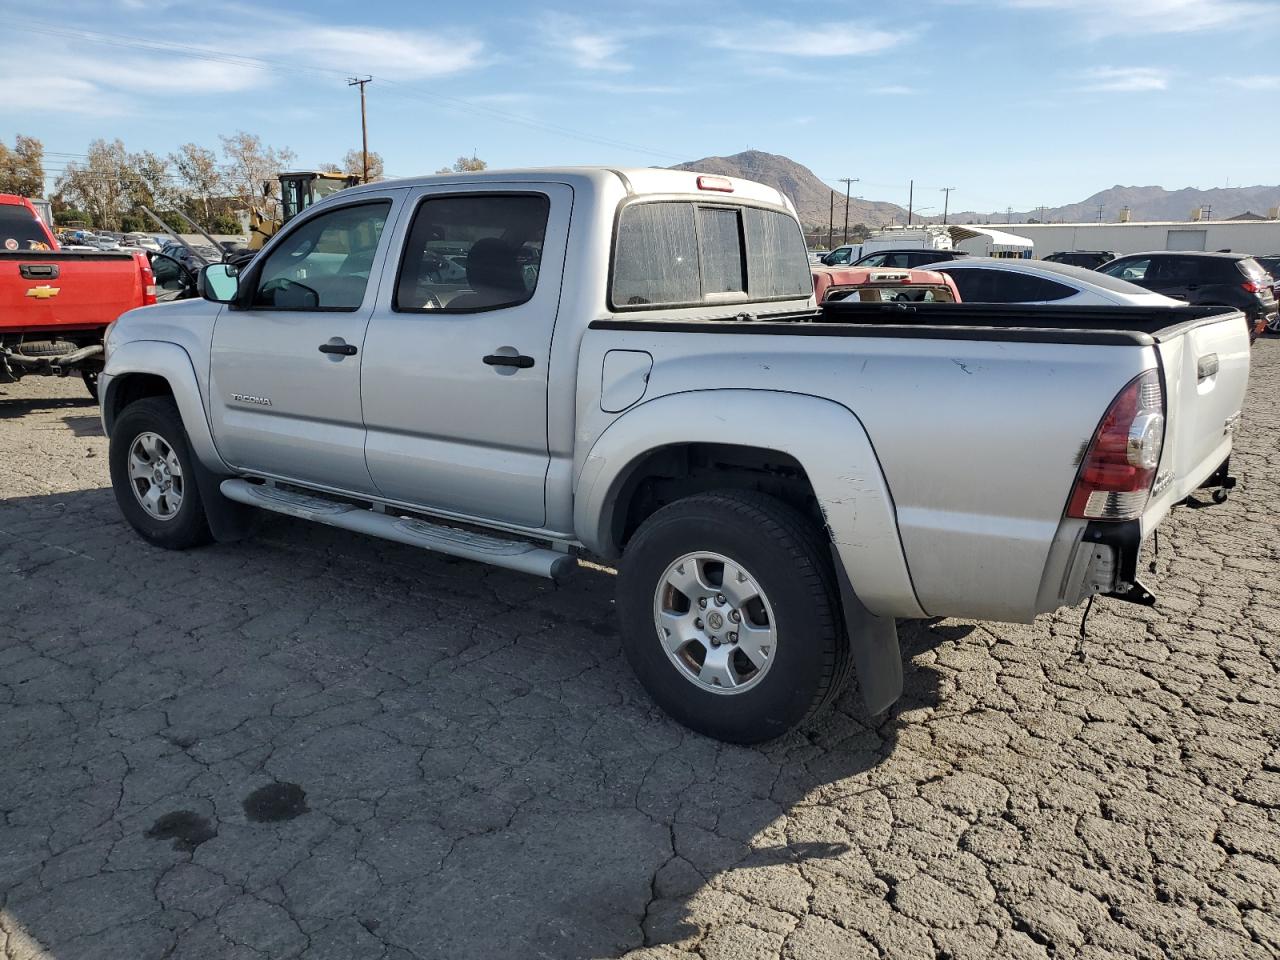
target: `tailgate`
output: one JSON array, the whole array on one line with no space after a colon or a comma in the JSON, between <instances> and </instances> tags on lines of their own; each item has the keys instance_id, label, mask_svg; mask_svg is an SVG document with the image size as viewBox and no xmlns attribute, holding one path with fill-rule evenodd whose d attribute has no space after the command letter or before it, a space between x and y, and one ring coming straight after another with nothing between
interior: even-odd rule
<instances>
[{"instance_id":1,"label":"tailgate","mask_svg":"<svg viewBox=\"0 0 1280 960\"><path fill-rule=\"evenodd\" d=\"M29 252L25 253L0 253L0 333L37 333L99 327L110 323L125 311L144 304L143 279L139 264L132 253L112 253L94 254Z\"/></svg>"},{"instance_id":2,"label":"tailgate","mask_svg":"<svg viewBox=\"0 0 1280 960\"><path fill-rule=\"evenodd\" d=\"M1171 506L1191 494L1231 453L1232 430L1242 410L1248 379L1250 352L1248 326L1242 313L1233 310L1157 336L1157 347L1165 379L1166 421L1164 445L1152 505L1158 509L1157 519Z\"/></svg>"}]
</instances>

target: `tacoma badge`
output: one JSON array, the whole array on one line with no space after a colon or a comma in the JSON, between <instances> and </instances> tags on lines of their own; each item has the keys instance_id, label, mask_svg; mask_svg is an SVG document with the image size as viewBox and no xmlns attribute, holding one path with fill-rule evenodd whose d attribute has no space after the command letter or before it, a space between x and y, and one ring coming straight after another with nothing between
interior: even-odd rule
<instances>
[{"instance_id":1,"label":"tacoma badge","mask_svg":"<svg viewBox=\"0 0 1280 960\"><path fill-rule=\"evenodd\" d=\"M234 393L231 396L232 400L247 403L264 406L271 406L272 402L270 398Z\"/></svg>"}]
</instances>

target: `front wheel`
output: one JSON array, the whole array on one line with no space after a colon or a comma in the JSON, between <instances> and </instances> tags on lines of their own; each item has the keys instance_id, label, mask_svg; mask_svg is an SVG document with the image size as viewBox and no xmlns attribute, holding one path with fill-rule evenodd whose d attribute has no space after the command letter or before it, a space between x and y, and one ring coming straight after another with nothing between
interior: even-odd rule
<instances>
[{"instance_id":1,"label":"front wheel","mask_svg":"<svg viewBox=\"0 0 1280 960\"><path fill-rule=\"evenodd\" d=\"M169 397L148 397L132 403L119 415L112 429L109 450L109 467L116 500L124 517L138 533L153 544L170 549L183 549L208 543L211 536L195 475L196 466L176 404Z\"/></svg>"},{"instance_id":2,"label":"front wheel","mask_svg":"<svg viewBox=\"0 0 1280 960\"><path fill-rule=\"evenodd\" d=\"M746 492L730 491L693 496L664 507L643 523L627 547L619 571L617 589L624 652L645 689L670 716L700 733L732 743L758 743L786 733L836 696L848 675L849 649L840 622L834 573L816 526L791 507L771 497Z\"/></svg>"}]
</instances>

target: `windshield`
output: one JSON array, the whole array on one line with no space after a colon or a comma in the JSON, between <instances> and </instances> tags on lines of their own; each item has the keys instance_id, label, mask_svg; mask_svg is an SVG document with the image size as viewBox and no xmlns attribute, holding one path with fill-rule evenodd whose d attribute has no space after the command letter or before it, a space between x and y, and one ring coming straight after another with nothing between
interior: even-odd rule
<instances>
[{"instance_id":1,"label":"windshield","mask_svg":"<svg viewBox=\"0 0 1280 960\"><path fill-rule=\"evenodd\" d=\"M318 201L342 190L347 187L347 181L344 179L336 179L330 180L318 178L314 181L312 186L314 201Z\"/></svg>"},{"instance_id":2,"label":"windshield","mask_svg":"<svg viewBox=\"0 0 1280 960\"><path fill-rule=\"evenodd\" d=\"M10 204L0 204L0 250L8 252L27 250L50 250L48 239L40 223L25 206Z\"/></svg>"}]
</instances>

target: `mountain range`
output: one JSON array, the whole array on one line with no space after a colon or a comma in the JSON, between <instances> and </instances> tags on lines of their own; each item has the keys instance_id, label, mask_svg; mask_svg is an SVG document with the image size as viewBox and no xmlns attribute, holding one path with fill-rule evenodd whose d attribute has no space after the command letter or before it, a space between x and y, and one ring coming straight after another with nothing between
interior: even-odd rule
<instances>
[{"instance_id":1,"label":"mountain range","mask_svg":"<svg viewBox=\"0 0 1280 960\"><path fill-rule=\"evenodd\" d=\"M834 217L836 234L840 233L844 220L845 198L843 192L837 193L805 166L787 157L756 150L751 150L729 156L705 158L676 165L672 168L749 179L775 187L795 204L800 222L808 229L827 228L834 198ZM860 223L872 227L894 222L905 222L906 209L896 204L852 198L849 203L849 225Z\"/></svg>"},{"instance_id":2,"label":"mountain range","mask_svg":"<svg viewBox=\"0 0 1280 960\"><path fill-rule=\"evenodd\" d=\"M1025 223L1032 219L1047 222L1096 222L1101 205L1103 221L1118 222L1123 208L1128 206L1132 220L1188 220L1193 209L1205 208L1205 218L1226 219L1249 212L1266 217L1271 209L1280 205L1280 186L1261 186L1168 190L1159 186L1114 186L1077 203L1026 211L1000 212L959 211L949 214L950 223ZM836 234L840 234L844 219L844 194L833 189L802 164L787 157L758 150L751 150L728 156L714 156L674 165L679 169L746 178L773 186L791 199L805 228L815 230L826 229L833 204ZM885 224L906 222L907 209L895 203L854 198L849 201L849 222L875 228ZM940 217L932 216L916 220L939 223Z\"/></svg>"}]
</instances>

